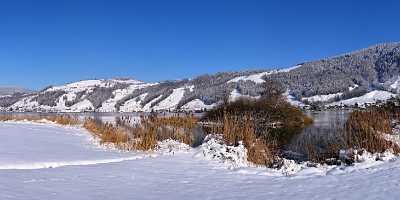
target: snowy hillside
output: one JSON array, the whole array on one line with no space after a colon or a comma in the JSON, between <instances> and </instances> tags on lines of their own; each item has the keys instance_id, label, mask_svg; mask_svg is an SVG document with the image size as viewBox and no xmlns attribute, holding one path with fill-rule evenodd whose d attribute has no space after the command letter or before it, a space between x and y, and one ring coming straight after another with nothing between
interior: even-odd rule
<instances>
[{"instance_id":1,"label":"snowy hillside","mask_svg":"<svg viewBox=\"0 0 400 200\"><path fill-rule=\"evenodd\" d=\"M289 91L285 94L290 102L301 107L307 104L322 104L334 106L362 104L386 100L400 93L400 43L390 43L372 46L361 50L335 57L299 64L289 68L238 72L223 72L211 75L207 74L189 79L185 79L174 81L165 81L157 83L145 83L140 81L128 79L86 80L59 86L51 87L37 93L0 96L0 110L9 111L77 112L125 112L161 110L169 111L178 110L198 110L209 109L223 101L228 97L233 100L243 97L258 98L264 89L263 84L267 78L279 82Z\"/></svg>"}]
</instances>

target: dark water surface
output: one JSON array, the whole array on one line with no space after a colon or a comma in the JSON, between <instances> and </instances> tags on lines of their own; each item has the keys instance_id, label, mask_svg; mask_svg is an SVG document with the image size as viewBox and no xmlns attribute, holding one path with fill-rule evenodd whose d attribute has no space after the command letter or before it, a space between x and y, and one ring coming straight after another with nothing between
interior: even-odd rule
<instances>
[{"instance_id":1,"label":"dark water surface","mask_svg":"<svg viewBox=\"0 0 400 200\"><path fill-rule=\"evenodd\" d=\"M310 111L305 113L314 119L314 123L310 126L304 129L300 134L293 137L289 142L285 149L289 154L291 159L303 160L307 160L309 152L324 153L330 144L337 144L343 142L344 125L351 111L349 110L336 110L334 111Z\"/></svg>"}]
</instances>

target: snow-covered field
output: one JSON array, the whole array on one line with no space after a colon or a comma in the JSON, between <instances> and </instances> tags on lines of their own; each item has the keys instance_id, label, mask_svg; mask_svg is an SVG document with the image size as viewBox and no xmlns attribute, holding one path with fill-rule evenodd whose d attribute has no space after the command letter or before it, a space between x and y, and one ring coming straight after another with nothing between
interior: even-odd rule
<instances>
[{"instance_id":1,"label":"snow-covered field","mask_svg":"<svg viewBox=\"0 0 400 200\"><path fill-rule=\"evenodd\" d=\"M227 168L228 164L219 162L210 158L210 153L219 153L212 141L196 149L191 149L184 146L170 142L161 144L161 150L151 153L134 153L120 152L98 146L88 133L81 129L62 127L57 125L20 122L0 123L0 200L15 199L111 199L115 200L126 199L280 199L397 199L400 194L400 160L392 159L391 161L379 162L371 161L342 169L338 167L334 168L307 168L289 176L285 176L279 171L269 170L262 168L249 167L243 164L235 168Z\"/></svg>"}]
</instances>

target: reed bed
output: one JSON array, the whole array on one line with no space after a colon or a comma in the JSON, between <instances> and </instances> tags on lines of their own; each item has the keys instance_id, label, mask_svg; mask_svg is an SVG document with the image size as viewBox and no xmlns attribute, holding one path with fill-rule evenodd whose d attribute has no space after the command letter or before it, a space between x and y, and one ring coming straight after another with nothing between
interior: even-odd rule
<instances>
[{"instance_id":1,"label":"reed bed","mask_svg":"<svg viewBox=\"0 0 400 200\"><path fill-rule=\"evenodd\" d=\"M23 121L44 122L43 119L60 125L73 126L81 126L90 132L94 136L99 139L101 144L112 144L117 148L123 150L140 150L145 151L155 149L158 141L169 139L176 140L187 144L192 145L194 141L193 136L193 132L197 124L198 120L194 117L192 115L180 117L159 117L155 115L147 117L141 117L140 123L133 124L129 123L130 118L124 119L118 119L116 124L104 122L98 119L91 118L87 118L82 121L75 117L68 115L40 116L42 115L0 115L0 121Z\"/></svg>"},{"instance_id":2,"label":"reed bed","mask_svg":"<svg viewBox=\"0 0 400 200\"><path fill-rule=\"evenodd\" d=\"M384 138L384 134L392 134L392 125L391 123L393 119L392 114L386 110L382 108L370 108L363 111L353 111L350 115L345 125L345 143L347 146L347 148L359 149L363 149L369 152L374 153L381 153L389 149L393 150L396 153L400 153L400 147L395 143Z\"/></svg>"},{"instance_id":3,"label":"reed bed","mask_svg":"<svg viewBox=\"0 0 400 200\"><path fill-rule=\"evenodd\" d=\"M263 99L257 100L241 99L235 102L228 102L207 113L203 119L204 123L209 125L205 128L209 134L221 134L228 145L238 145L241 140L248 150L247 157L249 161L257 165L272 166L275 162L279 160L282 148L289 142L292 137L300 133L307 126L313 123L312 119L303 114L301 110L293 106L284 101L272 101Z\"/></svg>"}]
</instances>

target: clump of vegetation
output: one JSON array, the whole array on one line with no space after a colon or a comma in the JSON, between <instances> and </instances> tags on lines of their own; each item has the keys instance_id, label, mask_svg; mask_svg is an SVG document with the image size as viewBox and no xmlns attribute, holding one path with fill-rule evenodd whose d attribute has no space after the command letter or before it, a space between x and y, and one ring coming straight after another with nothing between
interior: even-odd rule
<instances>
[{"instance_id":1,"label":"clump of vegetation","mask_svg":"<svg viewBox=\"0 0 400 200\"><path fill-rule=\"evenodd\" d=\"M391 123L393 119L391 113L386 110L385 107L378 107L376 108L369 108L363 111L353 111L350 115L346 123L345 128L345 141L348 148L363 149L369 152L374 153L381 153L391 148L395 153L400 153L400 147L396 144L384 138L384 134L390 134L392 131L392 127Z\"/></svg>"},{"instance_id":2,"label":"clump of vegetation","mask_svg":"<svg viewBox=\"0 0 400 200\"><path fill-rule=\"evenodd\" d=\"M140 123L134 124L125 123L124 121L119 120L117 124L104 123L99 120L91 119L86 119L84 123L84 127L100 139L101 144L112 143L117 147L126 150L141 150L145 151L154 149L159 141L170 139L176 140L187 144L192 145L193 141L192 131L197 123L197 119L192 116L176 117L159 117L155 115L152 115L147 117L141 117Z\"/></svg>"},{"instance_id":3,"label":"clump of vegetation","mask_svg":"<svg viewBox=\"0 0 400 200\"><path fill-rule=\"evenodd\" d=\"M171 139L191 145L195 144L194 132L198 121L193 115L181 116L158 117L157 115L143 116L141 118L140 123L129 123L124 120L117 120L116 124L104 122L98 119L90 118L86 118L83 122L77 118L71 115L52 115L48 116L38 115L25 115L7 114L5 115L0 115L0 121L27 121L42 122L45 120L53 122L57 124L74 126L75 125L81 125L96 137L99 138L101 144L112 144L117 148L124 150L140 150L144 151L156 149L157 141Z\"/></svg>"},{"instance_id":4,"label":"clump of vegetation","mask_svg":"<svg viewBox=\"0 0 400 200\"><path fill-rule=\"evenodd\" d=\"M191 115L187 115L189 116L181 117L174 116L168 117L150 117L149 123L155 126L157 131L157 140L162 141L162 140L171 139L190 145L193 145L195 141L193 137L194 137L194 129L197 127L198 119Z\"/></svg>"},{"instance_id":5,"label":"clump of vegetation","mask_svg":"<svg viewBox=\"0 0 400 200\"><path fill-rule=\"evenodd\" d=\"M112 124L108 123L103 123L102 121L90 118L86 118L84 122L83 127L95 136L100 139L100 143L103 144L111 143L120 148L128 149L130 148L126 146L129 140L129 137L126 131L121 128L117 127Z\"/></svg>"},{"instance_id":6,"label":"clump of vegetation","mask_svg":"<svg viewBox=\"0 0 400 200\"><path fill-rule=\"evenodd\" d=\"M209 126L207 130L210 133L223 135L226 143L230 145L238 145L242 140L248 150L248 160L259 165L271 166L279 155L282 148L293 136L301 132L303 128L311 124L313 120L305 115L300 109L289 104L282 95L285 90L281 85L275 82L267 80L264 86L265 89L260 99L240 99L234 102L226 102L214 109L207 112L203 119Z\"/></svg>"},{"instance_id":7,"label":"clump of vegetation","mask_svg":"<svg viewBox=\"0 0 400 200\"><path fill-rule=\"evenodd\" d=\"M80 120L75 117L67 115L52 115L48 116L32 115L24 115L10 114L6 114L4 115L0 115L0 121L28 121L41 122L42 120L46 120L52 122L62 125L76 125L80 124Z\"/></svg>"}]
</instances>

